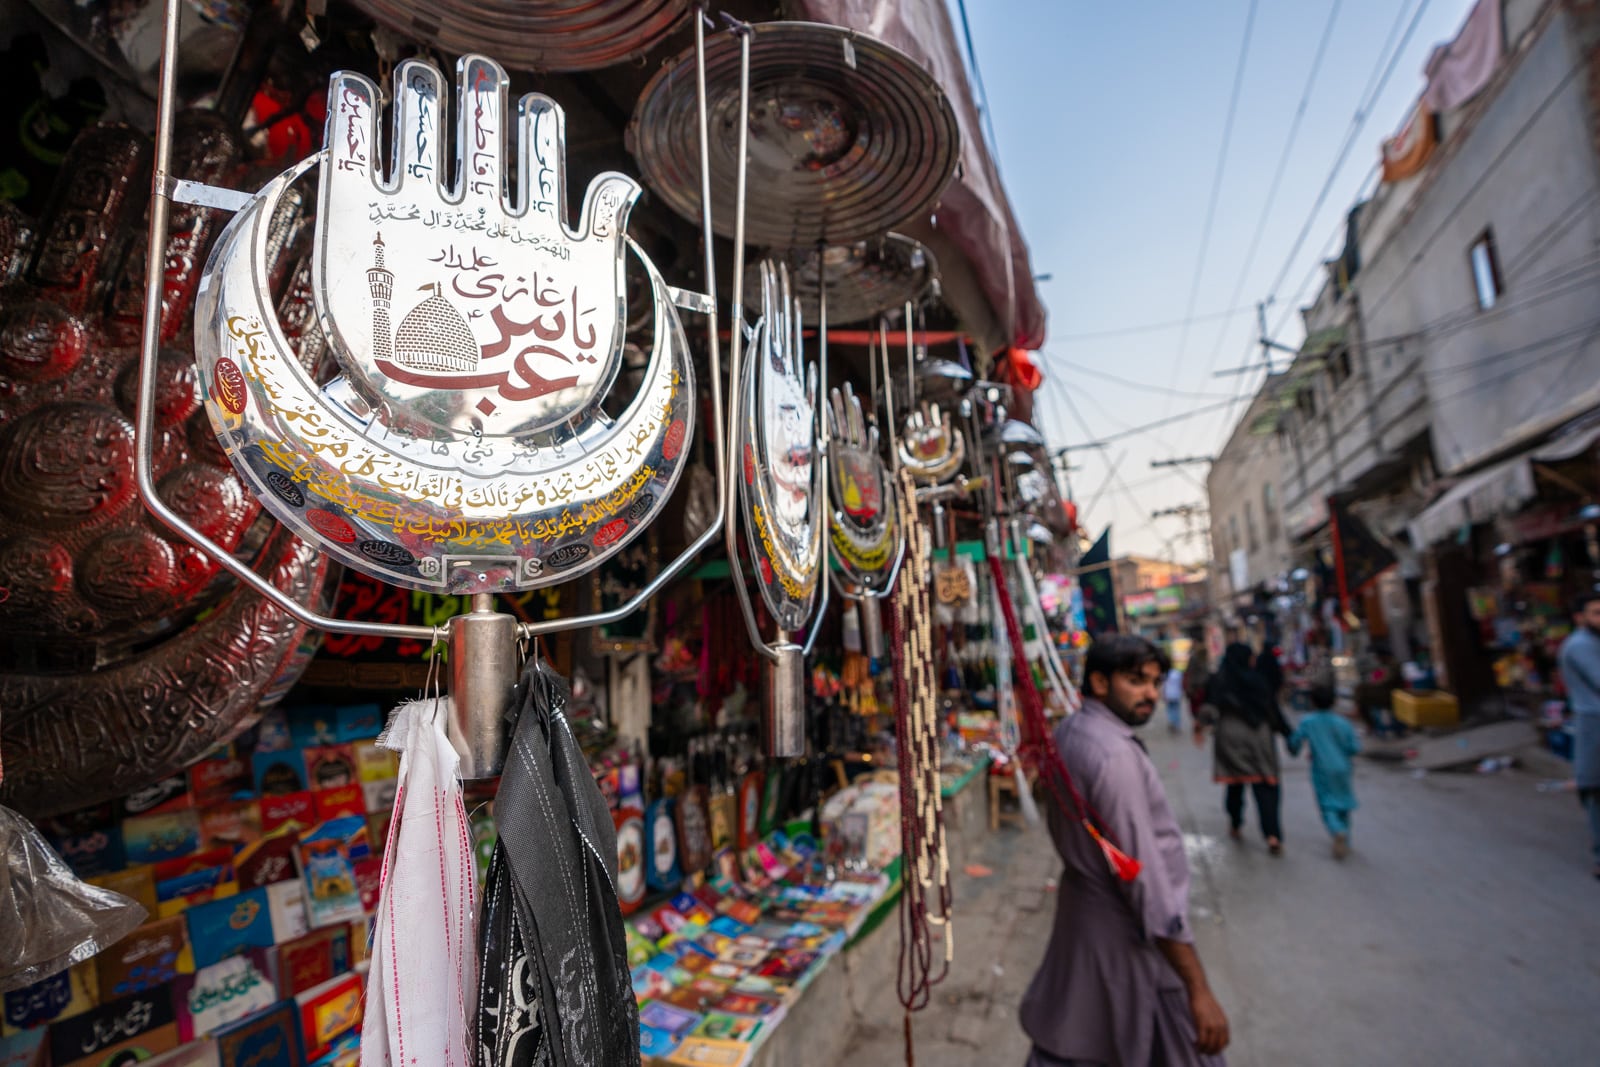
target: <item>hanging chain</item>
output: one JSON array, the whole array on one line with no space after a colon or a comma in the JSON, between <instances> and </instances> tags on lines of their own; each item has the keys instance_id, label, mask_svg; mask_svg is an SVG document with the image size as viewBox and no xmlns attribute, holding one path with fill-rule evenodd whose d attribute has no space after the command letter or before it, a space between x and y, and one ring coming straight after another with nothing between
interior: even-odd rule
<instances>
[{"instance_id":1,"label":"hanging chain","mask_svg":"<svg viewBox=\"0 0 1600 1067\"><path fill-rule=\"evenodd\" d=\"M940 768L942 745L930 595L929 534L917 515L914 480L908 470L899 471L898 518L907 537L906 560L892 600L893 643L899 662L894 684L900 772L903 895L901 905L902 948L898 992L907 1011L919 1010L929 1002L932 986L946 977L953 954L950 873L944 835ZM934 973L933 926L943 928L943 965Z\"/></svg>"}]
</instances>

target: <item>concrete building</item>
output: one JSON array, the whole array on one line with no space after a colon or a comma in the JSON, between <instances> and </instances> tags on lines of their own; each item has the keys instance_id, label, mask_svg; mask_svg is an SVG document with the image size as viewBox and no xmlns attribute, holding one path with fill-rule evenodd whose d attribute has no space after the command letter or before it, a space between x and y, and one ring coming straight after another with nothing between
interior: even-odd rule
<instances>
[{"instance_id":1,"label":"concrete building","mask_svg":"<svg viewBox=\"0 0 1600 1067\"><path fill-rule=\"evenodd\" d=\"M1529 452L1600 405L1600 8L1580 0L1479 0L1456 41L1436 51L1428 66L1429 83L1405 129L1385 146L1383 181L1349 216L1344 247L1304 315L1306 342L1288 370L1266 386L1219 460L1210 485L1218 561L1253 585L1279 567L1324 577L1312 597L1336 595L1329 503L1362 523L1399 561L1378 579L1349 590L1348 607L1403 660L1417 645L1432 647L1444 678L1487 685L1488 658L1478 644L1482 607L1465 602L1469 587L1498 584L1497 564L1467 532L1516 512L1545 492ZM1241 513L1275 461L1280 469L1285 551L1276 555L1245 530ZM1240 436L1262 428L1265 409L1279 448L1251 447ZM1517 540L1502 530L1483 536L1503 554Z\"/></svg>"},{"instance_id":2,"label":"concrete building","mask_svg":"<svg viewBox=\"0 0 1600 1067\"><path fill-rule=\"evenodd\" d=\"M1286 457L1285 436L1282 430L1285 374L1271 375L1256 394L1211 467L1206 482L1211 525L1213 598L1225 621L1233 621L1278 590L1291 567L1283 508L1283 489Z\"/></svg>"}]
</instances>

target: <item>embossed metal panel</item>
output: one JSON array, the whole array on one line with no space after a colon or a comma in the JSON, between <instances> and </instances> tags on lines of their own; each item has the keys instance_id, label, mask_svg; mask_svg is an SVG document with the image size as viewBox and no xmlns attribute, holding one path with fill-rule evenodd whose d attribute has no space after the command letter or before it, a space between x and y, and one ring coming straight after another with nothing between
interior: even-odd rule
<instances>
[{"instance_id":1,"label":"embossed metal panel","mask_svg":"<svg viewBox=\"0 0 1600 1067\"><path fill-rule=\"evenodd\" d=\"M776 248L841 245L876 237L931 211L955 170L961 138L952 107L933 78L904 54L872 38L833 26L798 22L769 22L753 25L750 54L749 188L755 192L747 204L744 239L751 244ZM700 218L695 56L691 48L663 66L643 91L628 130L629 145L650 185L673 210L692 221ZM711 123L710 172L713 205L732 205L738 176L739 42L729 33L707 41L706 74ZM719 233L731 237L733 213L719 210L714 219Z\"/></svg>"},{"instance_id":2,"label":"embossed metal panel","mask_svg":"<svg viewBox=\"0 0 1600 1067\"><path fill-rule=\"evenodd\" d=\"M395 126L386 150L378 134L378 86L356 73L335 74L329 92L327 150L270 183L231 224L212 257L196 320L196 343L213 423L235 464L275 516L349 565L389 583L455 593L527 589L566 580L593 568L636 536L665 503L682 469L694 416L692 366L684 333L661 276L623 232L639 186L623 174L605 173L591 182L576 227L564 215L564 119L553 100L533 93L509 107L504 71L484 56L467 56L458 64L455 184L448 183L440 150L445 80L429 64L409 60L394 72ZM344 374L321 389L289 354L282 326L260 299L265 230L279 201L314 163L321 164L314 279L320 322ZM630 248L639 259L655 315L654 344L637 393L615 421L600 406L617 373L624 341L625 260Z\"/></svg>"},{"instance_id":3,"label":"embossed metal panel","mask_svg":"<svg viewBox=\"0 0 1600 1067\"><path fill-rule=\"evenodd\" d=\"M882 237L847 245L835 245L820 249L793 248L778 257L789 270L791 285L805 317L813 322L818 319L821 290L826 289L829 326L844 325L861 322L920 298L933 284L938 274L934 257L917 241L892 233ZM756 267L747 271L746 287L756 284Z\"/></svg>"}]
</instances>

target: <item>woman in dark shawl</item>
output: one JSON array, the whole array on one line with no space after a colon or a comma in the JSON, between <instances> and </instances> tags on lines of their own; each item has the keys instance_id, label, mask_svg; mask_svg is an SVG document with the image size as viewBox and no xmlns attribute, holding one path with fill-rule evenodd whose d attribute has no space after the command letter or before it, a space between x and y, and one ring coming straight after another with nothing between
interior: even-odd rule
<instances>
[{"instance_id":1,"label":"woman in dark shawl","mask_svg":"<svg viewBox=\"0 0 1600 1067\"><path fill-rule=\"evenodd\" d=\"M1261 829L1270 851L1277 855L1283 846L1280 813L1279 757L1274 736L1282 720L1271 685L1256 668L1250 647L1236 642L1226 649L1220 668L1208 683L1200 722L1214 726L1214 780L1225 785L1225 807L1229 817L1231 835L1238 840L1243 822L1245 786L1249 786L1254 797Z\"/></svg>"}]
</instances>

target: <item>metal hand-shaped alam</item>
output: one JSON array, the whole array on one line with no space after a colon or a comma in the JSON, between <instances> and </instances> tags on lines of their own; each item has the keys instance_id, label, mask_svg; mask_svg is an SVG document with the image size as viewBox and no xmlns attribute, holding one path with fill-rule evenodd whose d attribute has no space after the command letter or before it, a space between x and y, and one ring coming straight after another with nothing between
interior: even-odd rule
<instances>
[{"instance_id":1,"label":"metal hand-shaped alam","mask_svg":"<svg viewBox=\"0 0 1600 1067\"><path fill-rule=\"evenodd\" d=\"M213 280L198 309L197 344L214 424L274 515L358 569L395 584L460 592L506 591L550 584L588 571L636 536L663 505L685 463L684 444L692 429L692 369L687 344L660 277L645 259L659 319L651 361L638 395L614 424L598 407L617 370L622 342L624 223L638 186L621 175L602 175L588 191L582 228L570 232L562 220L562 112L549 98L529 95L519 104L520 178L516 202L506 197L505 77L492 61L470 56L460 63L459 184L449 190L438 177L440 74L422 62L406 62L396 72L396 149L387 180L378 165L377 86L357 74L337 73L332 81L315 256L319 312L344 376L321 390L286 353L277 322L262 304L256 264L273 208L301 168L274 180L231 224L208 266Z\"/></svg>"},{"instance_id":2,"label":"metal hand-shaped alam","mask_svg":"<svg viewBox=\"0 0 1600 1067\"><path fill-rule=\"evenodd\" d=\"M329 147L248 199L170 175L179 4L166 3L149 258L159 264L173 199L240 210L213 260L196 331L210 337L203 367L211 416L234 461L273 513L357 569L400 584L473 592L533 587L572 577L597 565L638 533L671 493L691 429L692 387L687 349L666 285L644 260L657 314L656 343L641 391L614 424L598 408L615 371L622 303L623 226L637 187L626 177L607 175L594 184L576 232L560 221L561 115L554 103L536 96L523 99L519 113L523 164L515 201L506 196L505 76L490 60L469 56L459 65L458 188L445 189L436 176L443 79L431 67L410 62L400 71L394 161L388 176L379 167L375 85L358 76L336 75L329 110ZM319 311L346 375L320 390L285 359L283 333L261 301L263 221L297 178L317 162L325 166L318 238ZM336 632L419 638L433 636L428 628L329 618L286 600L168 506L154 485L150 453L160 278L147 285L139 396L138 491L154 516L300 620ZM610 621L632 612L714 539L728 500L719 477L717 520L632 600L603 614L523 625L526 635ZM719 347L712 318L708 325L714 413L722 419ZM714 315L714 299L683 293L681 298ZM706 211L706 276L714 276ZM720 475L726 460L719 439L715 450ZM706 122L701 88L702 157Z\"/></svg>"},{"instance_id":3,"label":"metal hand-shaped alam","mask_svg":"<svg viewBox=\"0 0 1600 1067\"><path fill-rule=\"evenodd\" d=\"M896 516L896 490L881 458L878 429L866 423L860 402L847 382L842 391L836 389L831 392L830 481L835 505L830 516L830 543L843 575L846 595L854 598L884 594L893 583L903 552L903 541Z\"/></svg>"},{"instance_id":4,"label":"metal hand-shaped alam","mask_svg":"<svg viewBox=\"0 0 1600 1067\"><path fill-rule=\"evenodd\" d=\"M939 405L923 403L907 417L899 449L900 462L920 483L931 484L944 481L961 469L965 459L965 442L961 431L953 427L950 414L941 411Z\"/></svg>"}]
</instances>

